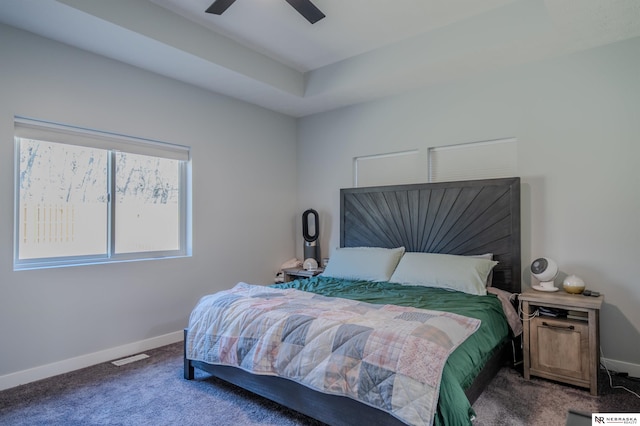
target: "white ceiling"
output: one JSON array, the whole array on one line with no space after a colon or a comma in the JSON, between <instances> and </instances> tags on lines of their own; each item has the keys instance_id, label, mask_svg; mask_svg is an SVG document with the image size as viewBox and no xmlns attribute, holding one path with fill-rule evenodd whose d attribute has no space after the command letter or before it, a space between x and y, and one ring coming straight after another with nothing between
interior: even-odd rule
<instances>
[{"instance_id":1,"label":"white ceiling","mask_svg":"<svg viewBox=\"0 0 640 426\"><path fill-rule=\"evenodd\" d=\"M447 25L512 2L514 0L429 0L403 0L392 2L388 0L312 0L328 17L312 25L301 16L284 0L238 0L221 16L202 13L214 0L149 0L154 3L177 13L214 31L236 40L253 49L261 51L275 59L302 72L310 71ZM394 8L388 6L397 3Z\"/></svg>"},{"instance_id":2,"label":"white ceiling","mask_svg":"<svg viewBox=\"0 0 640 426\"><path fill-rule=\"evenodd\" d=\"M207 89L298 117L502 68L523 64L640 36L640 0L311 0L327 16L312 26L284 0L238 0L221 16L203 13L214 0L0 0L0 22L10 25Z\"/></svg>"}]
</instances>

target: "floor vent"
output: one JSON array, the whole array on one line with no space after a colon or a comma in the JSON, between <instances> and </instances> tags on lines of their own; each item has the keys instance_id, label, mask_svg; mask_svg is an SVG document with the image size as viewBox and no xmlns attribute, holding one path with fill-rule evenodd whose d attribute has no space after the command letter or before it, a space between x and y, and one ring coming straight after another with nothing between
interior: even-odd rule
<instances>
[{"instance_id":1,"label":"floor vent","mask_svg":"<svg viewBox=\"0 0 640 426\"><path fill-rule=\"evenodd\" d=\"M134 362L144 359L149 358L149 356L145 354L140 354L132 356L129 357L114 361L111 363L117 366L120 366Z\"/></svg>"}]
</instances>

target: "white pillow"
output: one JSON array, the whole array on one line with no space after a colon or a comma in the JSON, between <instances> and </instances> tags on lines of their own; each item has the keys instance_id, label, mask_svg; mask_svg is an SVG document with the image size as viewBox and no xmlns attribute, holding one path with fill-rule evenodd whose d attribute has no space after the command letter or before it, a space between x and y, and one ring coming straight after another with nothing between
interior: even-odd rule
<instances>
[{"instance_id":1,"label":"white pillow","mask_svg":"<svg viewBox=\"0 0 640 426\"><path fill-rule=\"evenodd\" d=\"M478 295L486 295L486 285L488 276L492 269L498 262L491 260L465 256L430 253L412 253L405 253L389 281L406 285L413 285L443 288Z\"/></svg>"},{"instance_id":2,"label":"white pillow","mask_svg":"<svg viewBox=\"0 0 640 426\"><path fill-rule=\"evenodd\" d=\"M378 281L388 281L396 267L405 250L404 246L392 249L369 247L354 247L352 248L336 248L330 257L329 262L321 276L353 280Z\"/></svg>"},{"instance_id":3,"label":"white pillow","mask_svg":"<svg viewBox=\"0 0 640 426\"><path fill-rule=\"evenodd\" d=\"M483 259L493 260L493 253L484 253L486 254L476 255L471 255L468 257L471 257ZM493 269L492 269L487 278L486 285L487 288L492 287Z\"/></svg>"}]
</instances>

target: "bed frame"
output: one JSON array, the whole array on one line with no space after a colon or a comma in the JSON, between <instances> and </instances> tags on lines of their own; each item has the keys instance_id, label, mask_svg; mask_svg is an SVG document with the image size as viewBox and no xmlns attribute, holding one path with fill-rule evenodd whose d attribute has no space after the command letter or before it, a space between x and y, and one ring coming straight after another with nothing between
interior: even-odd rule
<instances>
[{"instance_id":1,"label":"bed frame","mask_svg":"<svg viewBox=\"0 0 640 426\"><path fill-rule=\"evenodd\" d=\"M483 180L340 189L340 246L345 247L371 246L390 248L404 246L408 252L425 252L467 255L493 253L498 263L493 272L493 286L518 294L521 288L520 235L520 178L504 178ZM184 378L190 380L194 378L194 367L203 370L215 376L330 425L352 425L357 424L398 425L405 424L389 414L346 397L321 393L289 380L277 377L255 375L234 367L214 365L186 359L187 330L185 330ZM472 384L465 392L472 404L510 356L513 347L508 344L496 351Z\"/></svg>"}]
</instances>

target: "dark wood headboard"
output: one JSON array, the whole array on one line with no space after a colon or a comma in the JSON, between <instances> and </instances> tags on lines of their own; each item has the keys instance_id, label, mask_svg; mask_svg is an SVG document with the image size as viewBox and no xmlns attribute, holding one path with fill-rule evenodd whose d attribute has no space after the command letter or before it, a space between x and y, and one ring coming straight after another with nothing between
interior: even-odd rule
<instances>
[{"instance_id":1,"label":"dark wood headboard","mask_svg":"<svg viewBox=\"0 0 640 426\"><path fill-rule=\"evenodd\" d=\"M340 223L340 247L357 247L362 246L390 248L404 246L408 252L424 252L466 255L493 253L498 264L494 269L493 286L518 294L521 290L520 213L520 177L509 178L450 182L340 189L341 218Z\"/></svg>"}]
</instances>

